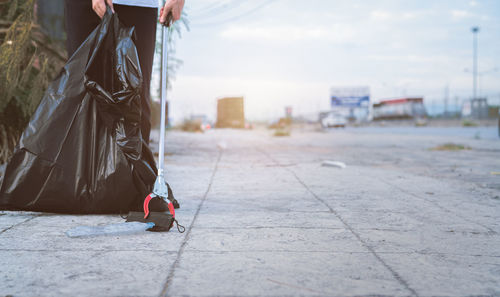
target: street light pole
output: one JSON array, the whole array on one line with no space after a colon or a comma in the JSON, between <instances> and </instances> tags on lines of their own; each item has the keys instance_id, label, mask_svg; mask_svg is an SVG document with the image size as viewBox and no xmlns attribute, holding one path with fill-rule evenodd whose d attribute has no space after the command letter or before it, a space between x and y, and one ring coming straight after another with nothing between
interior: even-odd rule
<instances>
[{"instance_id":1,"label":"street light pole","mask_svg":"<svg viewBox=\"0 0 500 297\"><path fill-rule=\"evenodd\" d=\"M471 28L473 35L473 98L471 99L476 99L477 95L477 77L478 73L477 56L478 56L477 51L477 35L479 31L479 27L476 26Z\"/></svg>"}]
</instances>

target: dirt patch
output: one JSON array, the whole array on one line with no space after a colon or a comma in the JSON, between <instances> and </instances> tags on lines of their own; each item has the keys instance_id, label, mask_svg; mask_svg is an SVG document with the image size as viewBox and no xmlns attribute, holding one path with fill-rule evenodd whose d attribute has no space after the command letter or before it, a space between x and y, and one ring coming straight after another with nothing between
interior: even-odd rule
<instances>
[{"instance_id":1,"label":"dirt patch","mask_svg":"<svg viewBox=\"0 0 500 297\"><path fill-rule=\"evenodd\" d=\"M467 150L471 150L471 147L465 145L452 143L444 143L446 144L439 145L435 147L431 148L431 150L438 151L456 151Z\"/></svg>"},{"instance_id":2,"label":"dirt patch","mask_svg":"<svg viewBox=\"0 0 500 297\"><path fill-rule=\"evenodd\" d=\"M290 136L290 131L286 130L277 129L274 133L273 135L276 137L279 137Z\"/></svg>"}]
</instances>

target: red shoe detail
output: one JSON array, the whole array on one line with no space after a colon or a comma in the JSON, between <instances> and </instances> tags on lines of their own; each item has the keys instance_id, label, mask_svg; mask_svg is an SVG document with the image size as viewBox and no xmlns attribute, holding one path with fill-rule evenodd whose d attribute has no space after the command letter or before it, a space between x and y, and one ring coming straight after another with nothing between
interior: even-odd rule
<instances>
[{"instance_id":1,"label":"red shoe detail","mask_svg":"<svg viewBox=\"0 0 500 297\"><path fill-rule=\"evenodd\" d=\"M149 213L149 203L151 200L152 198L150 193L145 199L144 202L143 207L145 215L144 218L145 220L148 217Z\"/></svg>"},{"instance_id":2,"label":"red shoe detail","mask_svg":"<svg viewBox=\"0 0 500 297\"><path fill-rule=\"evenodd\" d=\"M173 217L174 219L175 217L175 211L174 206L172 202L169 202L168 204L168 208L170 212Z\"/></svg>"}]
</instances>

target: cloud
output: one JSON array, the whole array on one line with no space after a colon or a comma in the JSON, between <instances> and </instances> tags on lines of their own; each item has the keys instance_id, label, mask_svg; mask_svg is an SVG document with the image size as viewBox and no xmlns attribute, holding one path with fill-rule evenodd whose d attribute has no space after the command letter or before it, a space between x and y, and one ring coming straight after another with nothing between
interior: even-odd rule
<instances>
[{"instance_id":1,"label":"cloud","mask_svg":"<svg viewBox=\"0 0 500 297\"><path fill-rule=\"evenodd\" d=\"M423 10L401 11L375 10L372 10L369 15L369 19L376 21L390 22L395 21L404 21L411 20L435 14L435 10L429 9L431 10Z\"/></svg>"},{"instance_id":2,"label":"cloud","mask_svg":"<svg viewBox=\"0 0 500 297\"><path fill-rule=\"evenodd\" d=\"M478 18L482 20L489 20L490 18L489 16L472 13L468 11L464 10L451 10L450 13L453 19L455 20L459 20L471 18Z\"/></svg>"},{"instance_id":3,"label":"cloud","mask_svg":"<svg viewBox=\"0 0 500 297\"><path fill-rule=\"evenodd\" d=\"M467 11L463 10L451 10L451 14L454 19L460 19L467 18L472 16L472 14Z\"/></svg>"},{"instance_id":4,"label":"cloud","mask_svg":"<svg viewBox=\"0 0 500 297\"><path fill-rule=\"evenodd\" d=\"M348 25L335 24L330 26L308 26L282 25L261 27L251 26L231 26L222 31L220 34L223 38L235 40L250 41L260 40L263 41L286 42L292 42L314 40L334 42L346 42L352 40L355 33L353 28Z\"/></svg>"},{"instance_id":5,"label":"cloud","mask_svg":"<svg viewBox=\"0 0 500 297\"><path fill-rule=\"evenodd\" d=\"M381 10L375 10L370 12L370 18L376 20L383 21L392 19L392 13L387 11Z\"/></svg>"},{"instance_id":6,"label":"cloud","mask_svg":"<svg viewBox=\"0 0 500 297\"><path fill-rule=\"evenodd\" d=\"M446 60L447 56L440 56L418 55L414 54L400 55L395 54L389 55L367 55L366 58L370 60L379 61L405 62L406 63L438 63Z\"/></svg>"}]
</instances>

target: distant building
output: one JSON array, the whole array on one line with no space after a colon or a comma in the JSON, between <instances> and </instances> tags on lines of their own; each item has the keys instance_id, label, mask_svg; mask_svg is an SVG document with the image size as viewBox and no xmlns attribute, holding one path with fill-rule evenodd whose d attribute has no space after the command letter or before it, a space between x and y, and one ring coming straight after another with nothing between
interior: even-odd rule
<instances>
[{"instance_id":1,"label":"distant building","mask_svg":"<svg viewBox=\"0 0 500 297\"><path fill-rule=\"evenodd\" d=\"M461 116L467 118L480 119L484 119L488 118L488 112L489 114L487 99L485 98L476 98L474 99L468 100L463 103L462 107Z\"/></svg>"},{"instance_id":2,"label":"distant building","mask_svg":"<svg viewBox=\"0 0 500 297\"><path fill-rule=\"evenodd\" d=\"M191 123L199 125L202 131L208 130L212 128L212 125L209 120L207 116L208 115L200 114L193 114L195 115L191 115L189 120Z\"/></svg>"},{"instance_id":3,"label":"distant building","mask_svg":"<svg viewBox=\"0 0 500 297\"><path fill-rule=\"evenodd\" d=\"M373 120L388 119L394 119L417 118L424 117L427 115L425 107L423 103L423 98L396 98L398 99L383 100L373 105Z\"/></svg>"},{"instance_id":4,"label":"distant building","mask_svg":"<svg viewBox=\"0 0 500 297\"><path fill-rule=\"evenodd\" d=\"M245 128L244 103L244 97L227 97L225 98L218 99L217 106L217 115L216 128Z\"/></svg>"},{"instance_id":5,"label":"distant building","mask_svg":"<svg viewBox=\"0 0 500 297\"><path fill-rule=\"evenodd\" d=\"M370 119L370 91L369 87L363 86L358 87L333 87L330 91L330 100L331 110L328 114L332 112L338 115L342 115L351 121L364 121Z\"/></svg>"},{"instance_id":6,"label":"distant building","mask_svg":"<svg viewBox=\"0 0 500 297\"><path fill-rule=\"evenodd\" d=\"M285 109L285 117L288 118L292 118L292 113L293 109L292 106L286 106Z\"/></svg>"}]
</instances>

